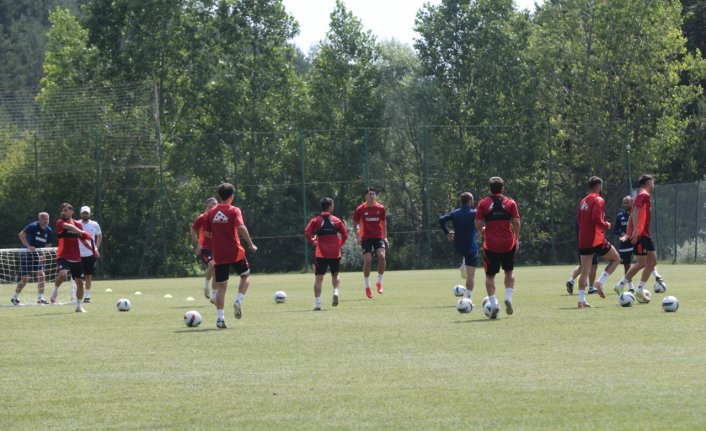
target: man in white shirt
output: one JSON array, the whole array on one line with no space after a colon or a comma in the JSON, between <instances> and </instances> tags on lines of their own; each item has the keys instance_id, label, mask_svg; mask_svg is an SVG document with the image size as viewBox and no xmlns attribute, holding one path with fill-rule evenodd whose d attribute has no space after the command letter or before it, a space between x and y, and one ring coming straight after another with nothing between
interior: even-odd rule
<instances>
[{"instance_id":1,"label":"man in white shirt","mask_svg":"<svg viewBox=\"0 0 706 431\"><path fill-rule=\"evenodd\" d=\"M93 238L91 244L92 248L88 248L80 241L79 245L81 256L81 261L84 269L85 279L85 293L83 303L91 303L90 294L92 276L96 267L97 259L100 256L99 249L102 242L102 233L99 224L95 221L90 219L91 213L90 207L86 206L82 206L80 210L81 224L84 232L89 232Z\"/></svg>"}]
</instances>

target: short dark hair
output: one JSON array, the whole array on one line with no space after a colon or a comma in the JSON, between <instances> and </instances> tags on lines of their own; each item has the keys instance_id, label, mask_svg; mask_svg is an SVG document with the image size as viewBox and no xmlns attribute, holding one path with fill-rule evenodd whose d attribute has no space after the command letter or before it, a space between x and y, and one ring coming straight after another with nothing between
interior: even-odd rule
<instances>
[{"instance_id":1,"label":"short dark hair","mask_svg":"<svg viewBox=\"0 0 706 431\"><path fill-rule=\"evenodd\" d=\"M322 211L328 211L332 208L334 203L332 199L327 197L323 197L320 202L320 206Z\"/></svg>"},{"instance_id":2,"label":"short dark hair","mask_svg":"<svg viewBox=\"0 0 706 431\"><path fill-rule=\"evenodd\" d=\"M207 205L211 203L213 203L217 204L217 199L214 197L208 197L205 202Z\"/></svg>"},{"instance_id":3,"label":"short dark hair","mask_svg":"<svg viewBox=\"0 0 706 431\"><path fill-rule=\"evenodd\" d=\"M500 177L491 177L489 180L489 186L491 193L495 194L499 194L502 193L504 186L504 182L502 178Z\"/></svg>"},{"instance_id":4,"label":"short dark hair","mask_svg":"<svg viewBox=\"0 0 706 431\"><path fill-rule=\"evenodd\" d=\"M377 193L375 189L374 188L369 186L368 188L367 186L366 192L365 190L364 196L368 194L371 191L375 192L376 193Z\"/></svg>"},{"instance_id":5,"label":"short dark hair","mask_svg":"<svg viewBox=\"0 0 706 431\"><path fill-rule=\"evenodd\" d=\"M460 200L463 205L466 205L473 202L473 195L469 192L462 192L460 196Z\"/></svg>"},{"instance_id":6,"label":"short dark hair","mask_svg":"<svg viewBox=\"0 0 706 431\"><path fill-rule=\"evenodd\" d=\"M73 206L69 203L62 203L60 208L62 211L66 208L68 208L73 211Z\"/></svg>"},{"instance_id":7,"label":"short dark hair","mask_svg":"<svg viewBox=\"0 0 706 431\"><path fill-rule=\"evenodd\" d=\"M643 175L642 175L638 181L638 185L640 186L644 186L648 181L653 180L653 178L651 175L645 174Z\"/></svg>"},{"instance_id":8,"label":"short dark hair","mask_svg":"<svg viewBox=\"0 0 706 431\"><path fill-rule=\"evenodd\" d=\"M223 183L218 186L218 194L222 201L224 201L231 197L233 195L234 195L235 190L233 185L229 183L225 182L227 183Z\"/></svg>"},{"instance_id":9,"label":"short dark hair","mask_svg":"<svg viewBox=\"0 0 706 431\"><path fill-rule=\"evenodd\" d=\"M587 185L589 189L592 189L598 185L602 185L603 182L602 179L596 176L591 176L588 181Z\"/></svg>"}]
</instances>

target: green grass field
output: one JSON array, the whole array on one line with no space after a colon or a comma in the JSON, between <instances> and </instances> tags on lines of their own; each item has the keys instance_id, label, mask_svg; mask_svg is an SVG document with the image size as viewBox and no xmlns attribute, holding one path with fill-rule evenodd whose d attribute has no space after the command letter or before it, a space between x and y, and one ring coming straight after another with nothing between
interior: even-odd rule
<instances>
[{"instance_id":1,"label":"green grass field","mask_svg":"<svg viewBox=\"0 0 706 431\"><path fill-rule=\"evenodd\" d=\"M474 312L464 315L457 313L451 287L461 281L458 270L390 271L385 276L385 294L370 300L364 297L360 273L342 273L341 304L332 309L330 279L326 276L322 312L313 312L313 274L254 275L245 301L242 320L233 319L231 306L226 309L227 330L215 329L215 310L201 294L202 279L96 281L87 314L76 314L70 306L0 307L1 430L161 429L356 430L542 429L579 430L614 429L704 429L706 425L706 304L703 288L704 266L660 266L669 287L667 293L678 297L682 306L676 314L661 311L662 294L655 294L652 303L622 309L613 293L604 300L590 296L594 309L577 310L577 296L568 296L563 285L571 267L525 267L516 269L515 314L488 321L479 307L485 291L482 271L477 272ZM188 309L199 309L205 320L199 328L185 328L181 317ZM131 312L116 312L115 304L121 296L132 300ZM286 304L275 305L271 295L280 288L290 295ZM23 301L35 300L36 287L31 284L23 293ZM2 300L9 302L12 286L1 286ZM226 303L231 305L237 280L233 279Z\"/></svg>"}]
</instances>

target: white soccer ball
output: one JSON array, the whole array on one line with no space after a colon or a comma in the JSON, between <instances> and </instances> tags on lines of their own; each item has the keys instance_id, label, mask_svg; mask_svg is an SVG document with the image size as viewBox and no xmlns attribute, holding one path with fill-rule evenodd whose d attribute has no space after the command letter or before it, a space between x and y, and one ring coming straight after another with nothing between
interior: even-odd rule
<instances>
[{"instance_id":1,"label":"white soccer ball","mask_svg":"<svg viewBox=\"0 0 706 431\"><path fill-rule=\"evenodd\" d=\"M619 302L621 306L626 307L630 307L634 304L635 300L635 299L634 295L630 292L624 292L619 295Z\"/></svg>"},{"instance_id":2,"label":"white soccer ball","mask_svg":"<svg viewBox=\"0 0 706 431\"><path fill-rule=\"evenodd\" d=\"M462 285L457 285L453 288L453 292L456 297L462 297L466 295L467 289Z\"/></svg>"},{"instance_id":3,"label":"white soccer ball","mask_svg":"<svg viewBox=\"0 0 706 431\"><path fill-rule=\"evenodd\" d=\"M187 327L198 327L202 322L202 318L199 312L195 310L189 310L191 311L187 311L184 315L184 322Z\"/></svg>"},{"instance_id":4,"label":"white soccer ball","mask_svg":"<svg viewBox=\"0 0 706 431\"><path fill-rule=\"evenodd\" d=\"M473 309L473 305L470 299L466 298L460 298L457 302L456 307L457 311L462 314L470 313Z\"/></svg>"},{"instance_id":5,"label":"white soccer ball","mask_svg":"<svg viewBox=\"0 0 706 431\"><path fill-rule=\"evenodd\" d=\"M116 306L119 311L126 312L130 310L131 308L131 304L129 300L125 298L122 298L124 299L120 299L117 303Z\"/></svg>"},{"instance_id":6,"label":"white soccer ball","mask_svg":"<svg viewBox=\"0 0 706 431\"><path fill-rule=\"evenodd\" d=\"M487 296L482 300L482 305L483 311L486 317L490 317L492 311L492 307L488 297Z\"/></svg>"},{"instance_id":7,"label":"white soccer ball","mask_svg":"<svg viewBox=\"0 0 706 431\"><path fill-rule=\"evenodd\" d=\"M654 292L657 293L664 293L667 289L667 287L665 283L663 282L655 282L653 286Z\"/></svg>"},{"instance_id":8,"label":"white soccer ball","mask_svg":"<svg viewBox=\"0 0 706 431\"><path fill-rule=\"evenodd\" d=\"M276 291L273 297L275 303L284 303L287 299L287 294L283 291Z\"/></svg>"},{"instance_id":9,"label":"white soccer ball","mask_svg":"<svg viewBox=\"0 0 706 431\"><path fill-rule=\"evenodd\" d=\"M652 297L652 295L650 291L646 289L643 289L643 298L641 302L642 303L648 303L651 301Z\"/></svg>"},{"instance_id":10,"label":"white soccer ball","mask_svg":"<svg viewBox=\"0 0 706 431\"><path fill-rule=\"evenodd\" d=\"M677 298L673 296L666 296L662 301L662 309L667 312L675 312L678 310L679 306L679 302Z\"/></svg>"}]
</instances>

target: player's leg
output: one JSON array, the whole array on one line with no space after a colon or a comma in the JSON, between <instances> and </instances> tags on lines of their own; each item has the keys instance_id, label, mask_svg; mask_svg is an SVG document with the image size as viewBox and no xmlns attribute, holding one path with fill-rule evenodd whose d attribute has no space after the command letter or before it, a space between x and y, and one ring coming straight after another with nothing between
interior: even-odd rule
<instances>
[{"instance_id":1,"label":"player's leg","mask_svg":"<svg viewBox=\"0 0 706 431\"><path fill-rule=\"evenodd\" d=\"M635 296L638 302L646 303L648 300L644 294L644 286L652 273L657 263L656 255L656 251L650 238L644 237L639 240L645 253L644 259L645 263Z\"/></svg>"},{"instance_id":2,"label":"player's leg","mask_svg":"<svg viewBox=\"0 0 706 431\"><path fill-rule=\"evenodd\" d=\"M376 248L377 264L377 280L376 284L377 292L381 295L384 291L382 281L383 277L386 267L386 251L384 247L384 243L380 240L381 244Z\"/></svg>"},{"instance_id":3,"label":"player's leg","mask_svg":"<svg viewBox=\"0 0 706 431\"><path fill-rule=\"evenodd\" d=\"M370 281L370 276L372 260L372 246L369 241L365 241L362 243L363 261L364 287L366 296L369 298L373 297Z\"/></svg>"},{"instance_id":4,"label":"player's leg","mask_svg":"<svg viewBox=\"0 0 706 431\"><path fill-rule=\"evenodd\" d=\"M589 272L589 276L587 290L588 288L588 294L593 294L598 291L593 287L595 282L598 266L598 256L594 254L591 266Z\"/></svg>"},{"instance_id":5,"label":"player's leg","mask_svg":"<svg viewBox=\"0 0 706 431\"><path fill-rule=\"evenodd\" d=\"M502 255L502 267L504 272L504 276L505 298L504 303L506 307L506 313L511 316L514 312L512 305L512 297L514 289L515 280L514 273L514 257L515 251L513 250Z\"/></svg>"},{"instance_id":6,"label":"player's leg","mask_svg":"<svg viewBox=\"0 0 706 431\"><path fill-rule=\"evenodd\" d=\"M80 260L76 262L70 262L70 271L72 278L75 282L76 286L76 312L85 312L82 306L82 302L84 295L84 277L83 266Z\"/></svg>"},{"instance_id":7,"label":"player's leg","mask_svg":"<svg viewBox=\"0 0 706 431\"><path fill-rule=\"evenodd\" d=\"M214 275L214 264L211 258L207 263L207 265L205 273L204 294L207 299L211 296L216 289L216 285ZM212 291L209 295L209 290L210 288Z\"/></svg>"},{"instance_id":8,"label":"player's leg","mask_svg":"<svg viewBox=\"0 0 706 431\"><path fill-rule=\"evenodd\" d=\"M243 301L249 287L249 279L250 271L249 264L246 258L243 258L242 260L235 263L236 271L240 277L238 292L236 299L233 304L234 308L234 314L237 320L242 318L242 309Z\"/></svg>"},{"instance_id":9,"label":"player's leg","mask_svg":"<svg viewBox=\"0 0 706 431\"><path fill-rule=\"evenodd\" d=\"M579 278L578 295L578 308L588 308L592 306L586 302L586 288L589 278L590 269L592 265L593 253L590 249L580 249L580 264L581 270Z\"/></svg>"},{"instance_id":10,"label":"player's leg","mask_svg":"<svg viewBox=\"0 0 706 431\"><path fill-rule=\"evenodd\" d=\"M43 270L39 270L41 271L37 271L37 279L38 283L37 284L38 295L37 304L48 304L44 296L45 290L45 284L46 276Z\"/></svg>"},{"instance_id":11,"label":"player's leg","mask_svg":"<svg viewBox=\"0 0 706 431\"><path fill-rule=\"evenodd\" d=\"M608 278L620 264L620 256L616 249L610 243L606 242L597 249L597 251L600 256L609 261L603 272L593 285L597 289L597 293L601 298L605 298L605 294L603 288Z\"/></svg>"},{"instance_id":12,"label":"player's leg","mask_svg":"<svg viewBox=\"0 0 706 431\"><path fill-rule=\"evenodd\" d=\"M474 279L476 268L478 261L478 252L474 253L470 253L464 257L464 264L466 272L465 276L466 282L466 296L468 299L472 299L472 294L474 287Z\"/></svg>"},{"instance_id":13,"label":"player's leg","mask_svg":"<svg viewBox=\"0 0 706 431\"><path fill-rule=\"evenodd\" d=\"M29 274L25 274L27 275L21 275L20 279L17 284L16 287L15 292L11 299L11 303L14 305L19 305L20 303L19 296L21 292L29 280Z\"/></svg>"},{"instance_id":14,"label":"player's leg","mask_svg":"<svg viewBox=\"0 0 706 431\"><path fill-rule=\"evenodd\" d=\"M566 287L567 293L571 295L573 294L574 286L576 278L580 275L581 271L581 266L579 263L574 269L570 277L567 281L566 283Z\"/></svg>"},{"instance_id":15,"label":"player's leg","mask_svg":"<svg viewBox=\"0 0 706 431\"><path fill-rule=\"evenodd\" d=\"M68 275L69 270L68 266L68 262L63 259L58 259L57 264L57 274L54 281L54 288L51 295L50 300L52 304L56 302L58 295L59 288L66 279Z\"/></svg>"},{"instance_id":16,"label":"player's leg","mask_svg":"<svg viewBox=\"0 0 706 431\"><path fill-rule=\"evenodd\" d=\"M317 311L321 310L321 298L323 279L326 272L327 266L327 261L321 258L317 257L314 264L315 270L314 294L315 298L315 302L314 311Z\"/></svg>"},{"instance_id":17,"label":"player's leg","mask_svg":"<svg viewBox=\"0 0 706 431\"><path fill-rule=\"evenodd\" d=\"M81 261L83 268L85 278L85 282L84 303L91 303L90 294L91 287L92 281L92 275L93 275L96 263L96 258L93 256L89 256L87 257L82 257Z\"/></svg>"},{"instance_id":18,"label":"player's leg","mask_svg":"<svg viewBox=\"0 0 706 431\"><path fill-rule=\"evenodd\" d=\"M339 298L340 280L339 276L340 264L340 258L337 258L331 266L331 270L333 291L332 306L336 307L338 304Z\"/></svg>"},{"instance_id":19,"label":"player's leg","mask_svg":"<svg viewBox=\"0 0 706 431\"><path fill-rule=\"evenodd\" d=\"M496 295L495 277L500 269L500 254L486 250L485 249L484 258L484 264L486 276L485 285L487 294L491 307L491 313L489 317L491 319L496 319L499 312L499 307Z\"/></svg>"},{"instance_id":20,"label":"player's leg","mask_svg":"<svg viewBox=\"0 0 706 431\"><path fill-rule=\"evenodd\" d=\"M224 310L225 297L228 285L230 268L230 264L222 264L220 265L215 265L214 272L214 277L216 284L216 288L215 301L217 318L216 323L217 328L222 329L228 328L225 323Z\"/></svg>"}]
</instances>

